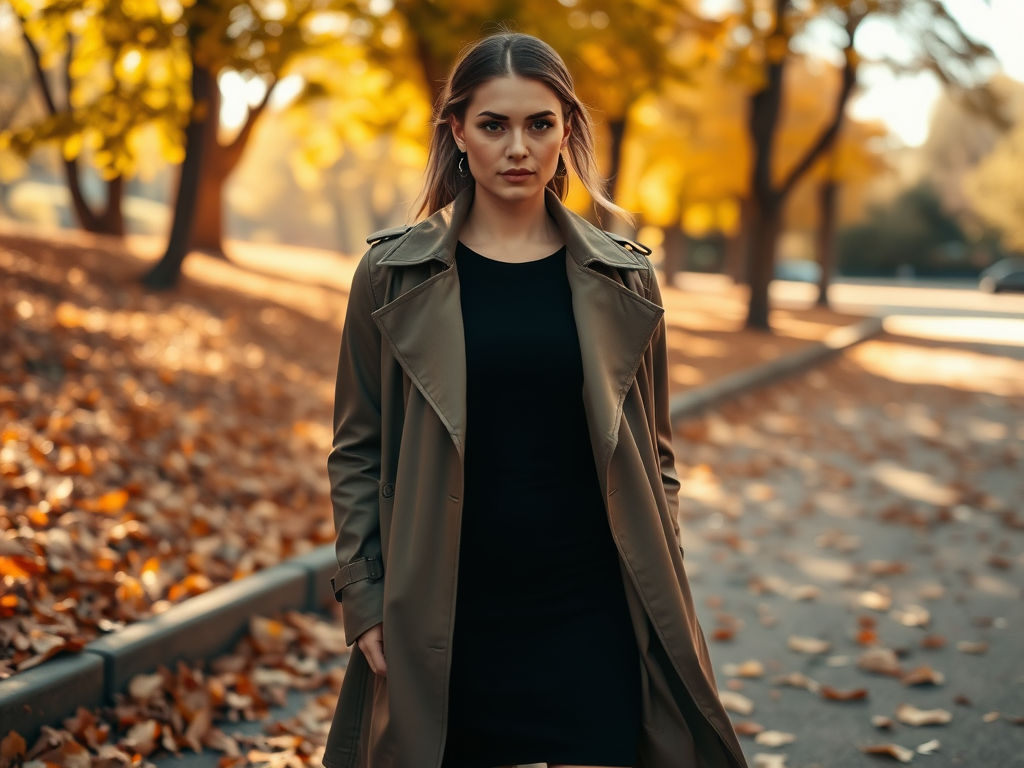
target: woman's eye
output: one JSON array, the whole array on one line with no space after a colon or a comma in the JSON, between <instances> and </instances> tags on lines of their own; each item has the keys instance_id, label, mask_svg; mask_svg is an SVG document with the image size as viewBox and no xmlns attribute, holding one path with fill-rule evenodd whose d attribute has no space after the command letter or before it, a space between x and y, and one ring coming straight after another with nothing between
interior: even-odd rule
<instances>
[{"instance_id":1,"label":"woman's eye","mask_svg":"<svg viewBox=\"0 0 1024 768\"><path fill-rule=\"evenodd\" d=\"M492 131L492 128L497 129L501 129L501 124L495 121L491 121L483 124L482 128L486 131Z\"/></svg>"},{"instance_id":2,"label":"woman's eye","mask_svg":"<svg viewBox=\"0 0 1024 768\"><path fill-rule=\"evenodd\" d=\"M550 121L544 120L539 120L534 123L534 127L544 129L553 127L553 125Z\"/></svg>"}]
</instances>

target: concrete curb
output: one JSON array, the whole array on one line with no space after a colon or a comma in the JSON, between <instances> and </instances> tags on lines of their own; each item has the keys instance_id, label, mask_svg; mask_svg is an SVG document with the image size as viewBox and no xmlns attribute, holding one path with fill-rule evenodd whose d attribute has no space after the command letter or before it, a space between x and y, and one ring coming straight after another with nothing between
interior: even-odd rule
<instances>
[{"instance_id":1,"label":"concrete curb","mask_svg":"<svg viewBox=\"0 0 1024 768\"><path fill-rule=\"evenodd\" d=\"M289 610L322 610L336 601L328 579L338 570L334 548L330 543L236 581L223 584L178 604L156 617L135 623L87 644L81 654L58 658L0 682L0 736L13 729L31 742L37 738L41 725L54 725L73 714L78 706L92 707L112 702L115 693L123 691L133 675L153 671L160 664L169 665L178 660L209 659L229 651L248 629L250 617Z\"/></svg>"},{"instance_id":2,"label":"concrete curb","mask_svg":"<svg viewBox=\"0 0 1024 768\"><path fill-rule=\"evenodd\" d=\"M833 355L859 343L879 333L882 329L884 317L879 316L867 318L853 325L838 328L832 331L822 340L791 354L752 368L747 369L673 397L670 402L670 414L673 426L695 417L708 408L730 398L766 385L810 367Z\"/></svg>"}]
</instances>

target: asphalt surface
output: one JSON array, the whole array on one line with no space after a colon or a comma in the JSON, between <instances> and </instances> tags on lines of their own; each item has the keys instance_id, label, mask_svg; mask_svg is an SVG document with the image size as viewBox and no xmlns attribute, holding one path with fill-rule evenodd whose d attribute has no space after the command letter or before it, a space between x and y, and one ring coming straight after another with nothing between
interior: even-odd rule
<instances>
[{"instance_id":1,"label":"asphalt surface","mask_svg":"<svg viewBox=\"0 0 1024 768\"><path fill-rule=\"evenodd\" d=\"M869 342L808 373L724 406L703 420L683 425L676 445L683 477L682 515L686 555L701 623L708 638L734 633L732 639L709 642L721 691L735 687L755 705L751 715L732 717L796 736L794 742L773 749L742 738L751 764L758 753L787 754L786 766L844 768L898 762L863 754L858 747L894 743L911 749L937 738L941 745L933 755L914 754L914 764L1007 767L1024 765L1024 727L1007 718L1024 716L1024 553L1024 347L950 344L888 336ZM942 685L904 686L897 677L865 672L856 663L869 647L857 634L866 628L875 634L875 645L894 650L904 672L926 664L945 675ZM870 722L873 715L892 717L900 703L950 712L949 724L914 727L897 722L891 730L878 730ZM866 699L833 702L805 689L773 684L773 678L795 671L840 690L866 689ZM757 680L729 677L725 665L759 660L767 670ZM790 636L812 637L831 643L827 652L811 655L789 649ZM986 653L968 654L956 649L959 641L989 643ZM945 640L944 648L927 650L921 642L927 635ZM928 612L926 626L905 626L925 617L914 605ZM865 598L876 610L858 603L868 590L881 596Z\"/></svg>"}]
</instances>

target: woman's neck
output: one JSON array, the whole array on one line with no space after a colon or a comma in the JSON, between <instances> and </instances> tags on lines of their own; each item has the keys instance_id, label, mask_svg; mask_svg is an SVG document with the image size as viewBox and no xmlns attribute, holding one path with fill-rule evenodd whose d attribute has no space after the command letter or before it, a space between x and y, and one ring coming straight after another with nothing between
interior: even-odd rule
<instances>
[{"instance_id":1,"label":"woman's neck","mask_svg":"<svg viewBox=\"0 0 1024 768\"><path fill-rule=\"evenodd\" d=\"M534 197L512 202L498 198L477 185L470 210L460 231L459 238L467 247L491 257L507 261L520 261L538 258L537 254L546 255L563 244L560 230L546 208L544 191Z\"/></svg>"}]
</instances>

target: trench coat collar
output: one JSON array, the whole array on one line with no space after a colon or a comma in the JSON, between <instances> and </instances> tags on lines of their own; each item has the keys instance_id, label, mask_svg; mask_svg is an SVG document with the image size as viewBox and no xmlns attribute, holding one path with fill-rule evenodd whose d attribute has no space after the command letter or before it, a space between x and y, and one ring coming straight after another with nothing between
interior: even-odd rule
<instances>
[{"instance_id":1,"label":"trench coat collar","mask_svg":"<svg viewBox=\"0 0 1024 768\"><path fill-rule=\"evenodd\" d=\"M470 210L474 195L474 185L471 184L457 194L452 202L415 226L395 244L393 248L380 259L380 264L410 265L437 259L450 266L453 262L459 234ZM596 260L612 267L627 269L644 269L645 262L619 245L601 230L567 208L554 191L546 187L544 191L546 208L557 223L569 253L582 267Z\"/></svg>"},{"instance_id":2,"label":"trench coat collar","mask_svg":"<svg viewBox=\"0 0 1024 768\"><path fill-rule=\"evenodd\" d=\"M649 270L646 259L621 247L604 232L565 208L555 193L546 188L546 205L561 230L567 253L566 264L584 371L583 397L591 441L603 489L607 491L607 467L618 439L623 400L665 310L625 285L617 273L602 274L587 266L595 262L622 270ZM471 206L473 187L463 190L449 206L440 210L404 234L379 261L379 265L406 266L438 260L449 266L373 312L372 317L392 349L397 360L444 424L463 459L467 419L465 342L458 274L453 262L459 232Z\"/></svg>"}]
</instances>

